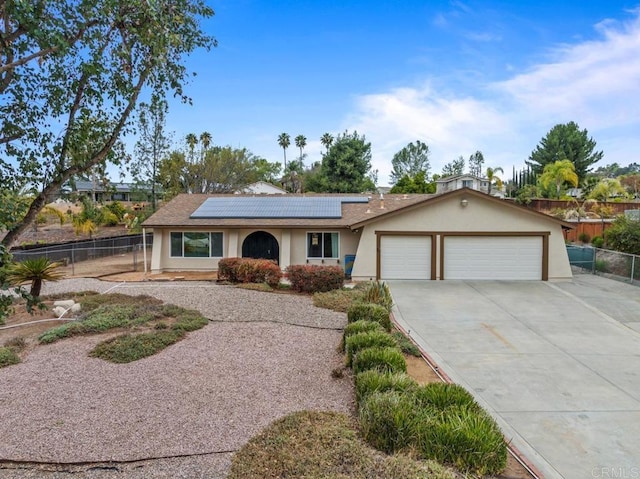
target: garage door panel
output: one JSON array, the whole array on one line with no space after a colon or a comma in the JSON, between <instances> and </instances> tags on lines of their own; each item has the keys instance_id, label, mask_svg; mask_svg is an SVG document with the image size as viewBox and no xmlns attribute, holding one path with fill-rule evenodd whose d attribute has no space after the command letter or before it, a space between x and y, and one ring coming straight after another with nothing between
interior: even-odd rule
<instances>
[{"instance_id":1,"label":"garage door panel","mask_svg":"<svg viewBox=\"0 0 640 479\"><path fill-rule=\"evenodd\" d=\"M538 280L542 279L542 238L538 236L475 236L471 237L457 236L453 236L444 238L444 279L475 279Z\"/></svg>"},{"instance_id":2,"label":"garage door panel","mask_svg":"<svg viewBox=\"0 0 640 479\"><path fill-rule=\"evenodd\" d=\"M381 279L431 279L431 237L427 236L402 236L389 235L382 236L380 246L381 250L380 255Z\"/></svg>"}]
</instances>

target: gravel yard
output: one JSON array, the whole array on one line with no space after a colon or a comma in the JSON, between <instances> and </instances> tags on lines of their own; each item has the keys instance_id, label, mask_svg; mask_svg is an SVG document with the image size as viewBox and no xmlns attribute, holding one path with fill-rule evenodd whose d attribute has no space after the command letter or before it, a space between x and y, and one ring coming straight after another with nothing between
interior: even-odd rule
<instances>
[{"instance_id":1,"label":"gravel yard","mask_svg":"<svg viewBox=\"0 0 640 479\"><path fill-rule=\"evenodd\" d=\"M199 478L224 478L229 466L232 453L276 418L301 409L352 411L353 391L350 379L332 379L331 370L342 365L343 357L336 351L346 319L344 314L316 308L308 297L257 292L202 282L140 283L113 284L89 279L73 279L45 285L43 294L88 290L152 295L167 302L198 310L213 322L159 354L133 363L118 365L88 357L87 352L104 337L77 337L35 349L23 363L0 370L0 460L67 464L59 473L49 464L40 469L32 465L0 465L0 478L66 478L71 476L93 478L123 477L138 478L180 477ZM82 463L107 463L96 467Z\"/></svg>"}]
</instances>

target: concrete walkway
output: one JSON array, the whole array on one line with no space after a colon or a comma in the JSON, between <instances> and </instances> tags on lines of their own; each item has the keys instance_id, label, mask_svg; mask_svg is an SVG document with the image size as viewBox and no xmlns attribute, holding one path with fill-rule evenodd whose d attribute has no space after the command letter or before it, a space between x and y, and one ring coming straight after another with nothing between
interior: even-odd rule
<instances>
[{"instance_id":1,"label":"concrete walkway","mask_svg":"<svg viewBox=\"0 0 640 479\"><path fill-rule=\"evenodd\" d=\"M486 281L391 281L390 285L396 305L394 311L397 320L453 380L469 389L496 418L506 435L547 478L579 478L640 477L640 288L594 276L578 276L570 283Z\"/></svg>"}]
</instances>

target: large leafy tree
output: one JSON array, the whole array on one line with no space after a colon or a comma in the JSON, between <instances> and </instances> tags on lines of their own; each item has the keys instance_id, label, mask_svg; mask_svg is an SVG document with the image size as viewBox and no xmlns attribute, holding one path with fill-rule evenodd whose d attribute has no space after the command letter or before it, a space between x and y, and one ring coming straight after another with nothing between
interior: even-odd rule
<instances>
[{"instance_id":1,"label":"large leafy tree","mask_svg":"<svg viewBox=\"0 0 640 479\"><path fill-rule=\"evenodd\" d=\"M138 139L135 145L135 158L131 165L132 175L137 182L145 186L151 186L152 198L152 211L156 211L158 165L167 154L171 145L169 136L165 131L166 117L168 106L164 98L154 94L150 103L141 103L139 107L138 128Z\"/></svg>"},{"instance_id":2,"label":"large leafy tree","mask_svg":"<svg viewBox=\"0 0 640 479\"><path fill-rule=\"evenodd\" d=\"M408 144L395 154L392 160L391 182L395 184L405 176L409 176L411 178L415 178L418 173L424 173L424 181L428 176L430 171L429 152L429 148L427 144L417 140L415 144L412 142Z\"/></svg>"},{"instance_id":3,"label":"large leafy tree","mask_svg":"<svg viewBox=\"0 0 640 479\"><path fill-rule=\"evenodd\" d=\"M371 168L371 144L367 142L364 135L360 136L355 130L352 134L347 131L339 135L323 158L319 171L314 172L314 182L313 189L318 192L351 193L357 193L375 189L375 185L369 176Z\"/></svg>"},{"instance_id":4,"label":"large leafy tree","mask_svg":"<svg viewBox=\"0 0 640 479\"><path fill-rule=\"evenodd\" d=\"M581 130L575 122L555 125L540 142L529 158L526 163L531 166L535 174L541 174L547 165L558 161L569 160L573 165L579 182L583 181L590 170L590 166L601 160L603 156L603 151L596 151L596 142L589 137L586 129Z\"/></svg>"},{"instance_id":5,"label":"large leafy tree","mask_svg":"<svg viewBox=\"0 0 640 479\"><path fill-rule=\"evenodd\" d=\"M163 96L168 90L187 101L183 88L187 73L183 63L185 55L201 47L209 48L216 42L201 31L199 21L214 14L203 0L128 0L48 0L14 1L0 1L0 159L1 180L27 178L38 190L22 221L9 230L2 243L10 246L22 231L34 220L48 198L73 176L111 159L113 148L130 124L130 117L144 88Z\"/></svg>"},{"instance_id":6,"label":"large leafy tree","mask_svg":"<svg viewBox=\"0 0 640 479\"><path fill-rule=\"evenodd\" d=\"M393 194L399 193L398 194L404 193L408 194L413 193L435 193L436 189L436 185L435 182L428 183L426 179L425 171L420 171L414 176L405 175L399 180L395 184L389 192Z\"/></svg>"},{"instance_id":7,"label":"large leafy tree","mask_svg":"<svg viewBox=\"0 0 640 479\"><path fill-rule=\"evenodd\" d=\"M593 199L605 202L614 197L626 197L627 193L625 188L618 179L612 178L603 178L597 183L588 196L589 199Z\"/></svg>"},{"instance_id":8,"label":"large leafy tree","mask_svg":"<svg viewBox=\"0 0 640 479\"><path fill-rule=\"evenodd\" d=\"M539 179L540 184L547 190L551 188L553 189L553 193L558 200L561 196L562 190L565 184L569 184L574 187L577 187L578 183L578 177L576 173L575 168L572 162L568 160L561 160L546 165L542 174Z\"/></svg>"}]
</instances>

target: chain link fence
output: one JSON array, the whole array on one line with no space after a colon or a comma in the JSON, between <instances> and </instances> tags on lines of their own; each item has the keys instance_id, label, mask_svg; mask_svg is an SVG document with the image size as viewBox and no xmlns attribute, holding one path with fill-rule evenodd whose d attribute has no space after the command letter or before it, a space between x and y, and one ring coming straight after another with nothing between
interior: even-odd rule
<instances>
[{"instance_id":1,"label":"chain link fence","mask_svg":"<svg viewBox=\"0 0 640 479\"><path fill-rule=\"evenodd\" d=\"M567 245L567 250L572 268L575 273L585 273L602 275L610 278L624 281L636 284L640 284L640 256L588 246Z\"/></svg>"},{"instance_id":2,"label":"chain link fence","mask_svg":"<svg viewBox=\"0 0 640 479\"><path fill-rule=\"evenodd\" d=\"M15 249L11 251L14 261L20 262L26 259L44 257L52 261L61 263L65 272L69 275L74 276L96 277L113 274L144 270L143 234L96 239L21 249ZM147 256L147 261L150 261L153 238L153 234L149 232L146 236Z\"/></svg>"}]
</instances>

